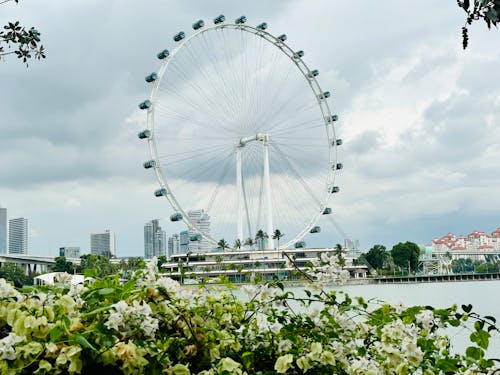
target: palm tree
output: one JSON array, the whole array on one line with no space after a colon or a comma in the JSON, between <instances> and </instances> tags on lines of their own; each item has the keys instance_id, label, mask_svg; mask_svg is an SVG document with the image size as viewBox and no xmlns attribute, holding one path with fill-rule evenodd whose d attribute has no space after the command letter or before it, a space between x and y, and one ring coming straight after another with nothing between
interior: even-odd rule
<instances>
[{"instance_id":1,"label":"palm tree","mask_svg":"<svg viewBox=\"0 0 500 375\"><path fill-rule=\"evenodd\" d=\"M250 248L253 248L254 242L254 240L250 237L246 239L244 243L245 246L250 246Z\"/></svg>"},{"instance_id":2,"label":"palm tree","mask_svg":"<svg viewBox=\"0 0 500 375\"><path fill-rule=\"evenodd\" d=\"M264 248L264 239L269 237L268 234L261 229L257 231L255 238L256 242L259 243L260 250L263 250Z\"/></svg>"},{"instance_id":3,"label":"palm tree","mask_svg":"<svg viewBox=\"0 0 500 375\"><path fill-rule=\"evenodd\" d=\"M226 242L224 238L223 238L217 243L219 244L217 244L219 248L221 248L224 253L225 248L226 249L230 247L229 246L227 242Z\"/></svg>"},{"instance_id":4,"label":"palm tree","mask_svg":"<svg viewBox=\"0 0 500 375\"><path fill-rule=\"evenodd\" d=\"M277 247L279 251L279 244L280 238L284 237L285 233L284 235L279 229L276 229L273 234L272 239L276 239L277 241L278 246Z\"/></svg>"},{"instance_id":5,"label":"palm tree","mask_svg":"<svg viewBox=\"0 0 500 375\"><path fill-rule=\"evenodd\" d=\"M234 242L234 247L239 250L241 250L242 244L241 240L240 239L236 239L235 244Z\"/></svg>"},{"instance_id":6,"label":"palm tree","mask_svg":"<svg viewBox=\"0 0 500 375\"><path fill-rule=\"evenodd\" d=\"M345 266L345 260L343 256L343 249L341 244L337 243L334 248L334 252L337 257L339 265L342 267Z\"/></svg>"}]
</instances>

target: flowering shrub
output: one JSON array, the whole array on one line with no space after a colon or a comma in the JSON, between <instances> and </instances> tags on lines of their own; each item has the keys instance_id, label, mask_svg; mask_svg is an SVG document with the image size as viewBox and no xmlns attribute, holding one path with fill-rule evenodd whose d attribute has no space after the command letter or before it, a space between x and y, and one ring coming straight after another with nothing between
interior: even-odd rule
<instances>
[{"instance_id":1,"label":"flowering shrub","mask_svg":"<svg viewBox=\"0 0 500 375\"><path fill-rule=\"evenodd\" d=\"M0 374L7 374L190 374L411 374L485 374L495 372L495 360L484 358L491 332L498 332L493 317L480 317L468 306L439 309L420 306L408 307L372 304L360 298L351 299L348 295L315 287L298 296L287 290L278 282L272 284L246 285L239 289L228 286L196 286L184 287L172 279L159 275L153 262L123 285L117 277L107 277L86 285L38 287L22 293L0 278ZM446 327L464 325L473 319L474 326L470 335L471 345L464 354L451 354L449 339L443 331ZM323 258L318 265L326 272L333 262Z\"/></svg>"}]
</instances>

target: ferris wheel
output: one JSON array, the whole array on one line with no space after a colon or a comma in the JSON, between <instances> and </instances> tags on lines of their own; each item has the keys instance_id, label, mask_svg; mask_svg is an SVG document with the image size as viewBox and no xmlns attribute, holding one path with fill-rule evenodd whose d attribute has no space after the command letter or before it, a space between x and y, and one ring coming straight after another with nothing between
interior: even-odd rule
<instances>
[{"instance_id":1,"label":"ferris wheel","mask_svg":"<svg viewBox=\"0 0 500 375\"><path fill-rule=\"evenodd\" d=\"M318 70L310 69L304 61L304 51L289 48L286 34L272 36L265 22L251 27L243 15L232 23L226 22L224 15L219 15L210 25L201 20L192 25L193 33L188 36L182 31L173 36L174 48L163 50L156 55L161 63L158 70L144 78L152 87L150 98L140 103L139 108L147 112L147 128L138 134L139 138L147 141L150 157L144 164L144 168L154 170L160 186L154 195L167 198L173 209L170 221L185 221L193 242L203 240L215 246L222 238L231 246L239 247L263 232L268 236L263 246L268 249L273 248L272 235L277 229L285 235L279 247L305 247L304 236L320 232L321 228L317 224L319 217L333 213L328 203L339 189L335 184L335 174L343 165L337 161L337 148L343 142L335 136L336 115L331 112L328 102L330 92L322 90L318 82Z\"/></svg>"}]
</instances>

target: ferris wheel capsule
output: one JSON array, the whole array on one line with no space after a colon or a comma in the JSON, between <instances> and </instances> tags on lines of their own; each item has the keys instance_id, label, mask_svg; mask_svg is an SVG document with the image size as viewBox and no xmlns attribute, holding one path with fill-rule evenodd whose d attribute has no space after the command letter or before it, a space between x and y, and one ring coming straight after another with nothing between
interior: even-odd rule
<instances>
[{"instance_id":1,"label":"ferris wheel capsule","mask_svg":"<svg viewBox=\"0 0 500 375\"><path fill-rule=\"evenodd\" d=\"M218 24L223 23L225 20L225 16L223 15L219 15L218 17L214 18L213 22L217 25Z\"/></svg>"},{"instance_id":2,"label":"ferris wheel capsule","mask_svg":"<svg viewBox=\"0 0 500 375\"><path fill-rule=\"evenodd\" d=\"M302 58L304 55L304 51L302 50L298 50L300 51L296 51L294 55L294 58L297 59Z\"/></svg>"},{"instance_id":3,"label":"ferris wheel capsule","mask_svg":"<svg viewBox=\"0 0 500 375\"><path fill-rule=\"evenodd\" d=\"M338 163L335 165L335 169L338 170L343 169L343 165L342 163Z\"/></svg>"},{"instance_id":4,"label":"ferris wheel capsule","mask_svg":"<svg viewBox=\"0 0 500 375\"><path fill-rule=\"evenodd\" d=\"M315 69L316 70L312 70L310 73L309 72L307 76L312 79L313 78L319 75L319 71Z\"/></svg>"},{"instance_id":5,"label":"ferris wheel capsule","mask_svg":"<svg viewBox=\"0 0 500 375\"><path fill-rule=\"evenodd\" d=\"M337 186L333 186L330 191L332 193L336 193L340 191L340 188Z\"/></svg>"},{"instance_id":6,"label":"ferris wheel capsule","mask_svg":"<svg viewBox=\"0 0 500 375\"><path fill-rule=\"evenodd\" d=\"M148 129L144 130L138 133L138 138L141 139L145 139L150 137L151 135L151 134L150 130L146 130Z\"/></svg>"},{"instance_id":7,"label":"ferris wheel capsule","mask_svg":"<svg viewBox=\"0 0 500 375\"><path fill-rule=\"evenodd\" d=\"M199 20L192 25L192 28L195 30L197 30L203 27L204 27L205 24L203 20L199 19L201 20Z\"/></svg>"},{"instance_id":8,"label":"ferris wheel capsule","mask_svg":"<svg viewBox=\"0 0 500 375\"><path fill-rule=\"evenodd\" d=\"M157 78L158 77L157 73L154 72L145 77L145 81L149 83L154 82Z\"/></svg>"},{"instance_id":9,"label":"ferris wheel capsule","mask_svg":"<svg viewBox=\"0 0 500 375\"><path fill-rule=\"evenodd\" d=\"M286 34L282 34L276 38L278 39L282 42L285 42L287 38Z\"/></svg>"},{"instance_id":10,"label":"ferris wheel capsule","mask_svg":"<svg viewBox=\"0 0 500 375\"><path fill-rule=\"evenodd\" d=\"M147 161L143 163L143 167L146 169L154 168L156 165L156 164L155 160L150 160L148 161Z\"/></svg>"},{"instance_id":11,"label":"ferris wheel capsule","mask_svg":"<svg viewBox=\"0 0 500 375\"><path fill-rule=\"evenodd\" d=\"M139 104L139 108L143 110L148 109L152 106L152 104L150 100L146 100L144 101Z\"/></svg>"},{"instance_id":12,"label":"ferris wheel capsule","mask_svg":"<svg viewBox=\"0 0 500 375\"><path fill-rule=\"evenodd\" d=\"M241 16L235 20L235 24L244 24L247 20L248 19L244 16Z\"/></svg>"},{"instance_id":13,"label":"ferris wheel capsule","mask_svg":"<svg viewBox=\"0 0 500 375\"><path fill-rule=\"evenodd\" d=\"M318 96L319 98L319 99L323 100L330 97L330 95L331 95L329 91L326 91L324 92Z\"/></svg>"},{"instance_id":14,"label":"ferris wheel capsule","mask_svg":"<svg viewBox=\"0 0 500 375\"><path fill-rule=\"evenodd\" d=\"M322 213L322 215L328 215L332 213L332 209L329 207L325 207Z\"/></svg>"},{"instance_id":15,"label":"ferris wheel capsule","mask_svg":"<svg viewBox=\"0 0 500 375\"><path fill-rule=\"evenodd\" d=\"M266 30L268 27L267 23L265 22L262 23L257 26L257 29L262 30Z\"/></svg>"},{"instance_id":16,"label":"ferris wheel capsule","mask_svg":"<svg viewBox=\"0 0 500 375\"><path fill-rule=\"evenodd\" d=\"M335 142L336 145L339 146L343 144L343 140L341 139L337 139Z\"/></svg>"},{"instance_id":17,"label":"ferris wheel capsule","mask_svg":"<svg viewBox=\"0 0 500 375\"><path fill-rule=\"evenodd\" d=\"M320 233L321 231L321 230L320 226L313 226L315 227L311 228L310 233L314 234L316 233Z\"/></svg>"},{"instance_id":18,"label":"ferris wheel capsule","mask_svg":"<svg viewBox=\"0 0 500 375\"><path fill-rule=\"evenodd\" d=\"M296 248L305 248L306 246L306 245L305 241L299 241L295 243L294 246Z\"/></svg>"},{"instance_id":19,"label":"ferris wheel capsule","mask_svg":"<svg viewBox=\"0 0 500 375\"><path fill-rule=\"evenodd\" d=\"M157 58L161 60L162 60L169 56L169 51L166 49L163 50L157 54Z\"/></svg>"},{"instance_id":20,"label":"ferris wheel capsule","mask_svg":"<svg viewBox=\"0 0 500 375\"><path fill-rule=\"evenodd\" d=\"M173 40L176 42L178 42L185 38L185 33L181 31L182 32L180 32L175 35L174 34Z\"/></svg>"},{"instance_id":21,"label":"ferris wheel capsule","mask_svg":"<svg viewBox=\"0 0 500 375\"><path fill-rule=\"evenodd\" d=\"M167 190L164 188L163 188L156 190L154 193L154 195L157 197L166 196L167 194Z\"/></svg>"}]
</instances>

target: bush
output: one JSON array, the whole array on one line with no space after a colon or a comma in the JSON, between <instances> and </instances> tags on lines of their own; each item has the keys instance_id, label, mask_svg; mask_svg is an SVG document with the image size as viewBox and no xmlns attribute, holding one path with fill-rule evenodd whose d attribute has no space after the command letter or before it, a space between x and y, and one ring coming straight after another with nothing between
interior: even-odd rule
<instances>
[{"instance_id":1,"label":"bush","mask_svg":"<svg viewBox=\"0 0 500 375\"><path fill-rule=\"evenodd\" d=\"M0 374L87 374L91 373L124 374L271 374L276 373L307 374L425 374L486 373L494 368L494 362L484 358L491 331L498 331L493 317L480 317L472 311L472 306L452 307L446 309L418 306L406 307L375 304L334 291L327 292L313 284L300 296L285 290L281 283L244 286L240 289L206 285L183 287L176 281L159 275L154 259L146 269L138 271L130 281L121 284L118 278L110 276L85 285L40 287L21 293L0 278ZM475 321L470 346L464 354L451 354L449 338L443 333L443 327L463 326L471 319ZM331 260L322 259L314 278L324 280L328 279L319 272L332 272L335 268Z\"/></svg>"}]
</instances>

